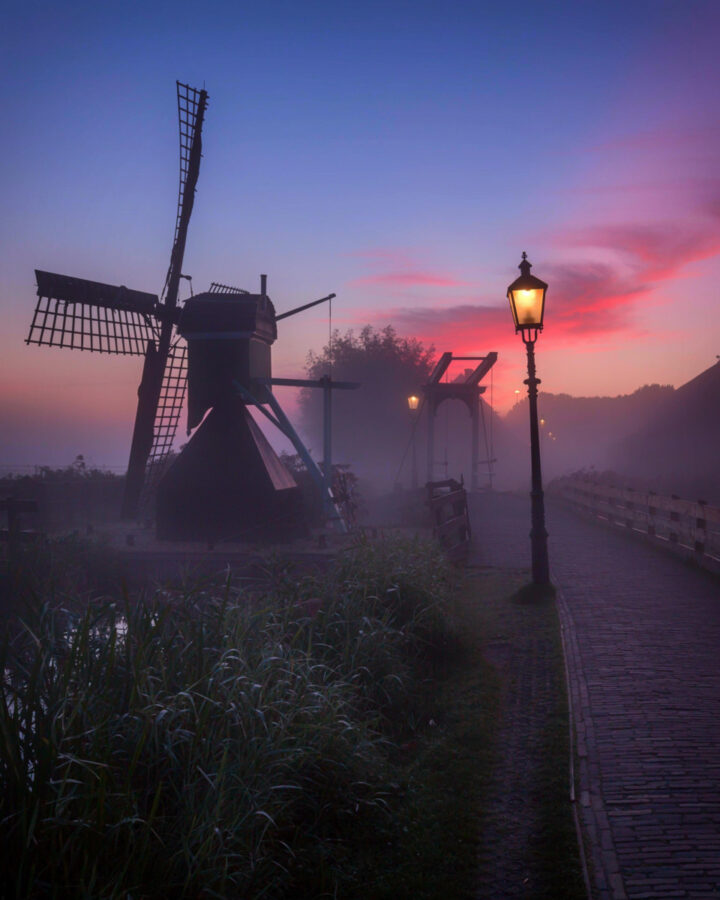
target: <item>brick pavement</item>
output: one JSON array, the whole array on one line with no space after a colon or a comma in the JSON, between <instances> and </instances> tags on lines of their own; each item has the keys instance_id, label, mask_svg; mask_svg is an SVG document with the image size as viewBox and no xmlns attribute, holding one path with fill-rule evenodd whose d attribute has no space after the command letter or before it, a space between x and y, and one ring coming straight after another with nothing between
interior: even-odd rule
<instances>
[{"instance_id":1,"label":"brick pavement","mask_svg":"<svg viewBox=\"0 0 720 900\"><path fill-rule=\"evenodd\" d=\"M577 802L592 870L593 894L599 900L623 900L627 898L720 898L720 581L646 545L582 519L563 509L549 504L550 560L564 634L575 726ZM480 494L472 498L471 507L478 548L475 559L478 564L512 568L529 565L529 499L505 494Z\"/></svg>"}]
</instances>

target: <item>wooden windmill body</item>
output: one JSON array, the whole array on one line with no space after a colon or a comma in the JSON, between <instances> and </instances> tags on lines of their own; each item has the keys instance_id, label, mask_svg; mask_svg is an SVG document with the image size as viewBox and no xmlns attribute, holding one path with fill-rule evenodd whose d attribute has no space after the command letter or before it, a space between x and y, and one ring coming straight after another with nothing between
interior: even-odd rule
<instances>
[{"instance_id":1,"label":"wooden windmill body","mask_svg":"<svg viewBox=\"0 0 720 900\"><path fill-rule=\"evenodd\" d=\"M169 268L161 295L36 270L38 300L26 343L123 355L143 355L144 361L121 513L123 518L137 518L145 504L158 493L157 525L159 537L189 539L286 536L299 530L303 517L296 485L246 408L254 404L290 439L322 492L327 514L343 523L334 508L330 484L329 420L326 424L325 462L321 473L271 392L273 382L325 388L327 397L334 388L352 385L271 378L271 347L278 334L276 321L333 298L334 293L277 316L262 275L259 294L214 282L208 292L192 296L183 304L178 302L185 247L199 171L207 93L177 82L180 135L180 181L177 218ZM187 392L189 430L198 429L172 466L167 466Z\"/></svg>"}]
</instances>

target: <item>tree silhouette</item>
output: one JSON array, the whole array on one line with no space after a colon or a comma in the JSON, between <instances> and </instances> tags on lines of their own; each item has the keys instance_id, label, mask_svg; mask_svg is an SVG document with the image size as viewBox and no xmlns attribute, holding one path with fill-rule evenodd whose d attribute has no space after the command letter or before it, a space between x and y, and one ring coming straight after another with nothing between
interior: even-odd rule
<instances>
[{"instance_id":1,"label":"tree silhouette","mask_svg":"<svg viewBox=\"0 0 720 900\"><path fill-rule=\"evenodd\" d=\"M336 462L349 464L360 477L384 489L391 486L409 439L411 424L407 401L409 395L418 394L433 368L435 351L433 346L427 347L417 339L400 337L392 326L377 330L368 324L357 333L352 330L343 335L337 330L320 354L309 352L306 367L309 377L318 378L329 375L335 380L361 382L361 387L354 391L333 392L333 458ZM320 391L304 390L300 396L300 425L314 448L322 448L322 399Z\"/></svg>"}]
</instances>

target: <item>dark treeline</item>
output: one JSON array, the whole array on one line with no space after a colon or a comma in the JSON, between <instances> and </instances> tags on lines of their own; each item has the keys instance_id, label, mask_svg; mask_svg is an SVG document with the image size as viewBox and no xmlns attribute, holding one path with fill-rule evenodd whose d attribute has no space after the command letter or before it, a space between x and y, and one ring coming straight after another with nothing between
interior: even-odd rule
<instances>
[{"instance_id":1,"label":"dark treeline","mask_svg":"<svg viewBox=\"0 0 720 900\"><path fill-rule=\"evenodd\" d=\"M716 464L720 443L720 362L676 390L671 385L647 385L630 394L613 397L581 397L541 392L539 399L543 472L546 481L580 470L615 473L618 480L640 487L720 504L720 476ZM391 326L378 331L368 325L359 332L335 333L331 345L308 357L307 372L313 379L331 373L334 379L361 382L358 391L336 391L333 400L333 461L348 465L359 480L360 493L366 500L399 486L411 486L413 422L407 403L409 394L421 394L435 361L435 348L414 339L401 338ZM39 500L40 520L27 523L45 530L76 528L117 517L124 479L86 466L81 456L71 465L60 469L40 468L35 475L0 478L0 496L19 496ZM529 484L529 432L527 399L521 399L504 417L493 412L490 378L482 402L479 479L480 486L523 491ZM441 406L436 421L434 478L471 478L471 436L469 411L460 401L448 401ZM298 422L316 459L322 458L322 392L307 390L301 395ZM424 484L427 476L427 415L423 410L413 432L419 484Z\"/></svg>"},{"instance_id":2,"label":"dark treeline","mask_svg":"<svg viewBox=\"0 0 720 900\"><path fill-rule=\"evenodd\" d=\"M720 404L720 364L716 364L679 388L648 384L628 396L582 398L544 393L540 395L539 408L544 421L542 432L543 465L547 477L552 478L582 469L613 473L612 480L634 486L720 504L720 474L716 468L720 445L720 420L716 414ZM505 422L518 436L527 429L527 403L522 401L507 415Z\"/></svg>"},{"instance_id":3,"label":"dark treeline","mask_svg":"<svg viewBox=\"0 0 720 900\"><path fill-rule=\"evenodd\" d=\"M546 481L579 470L614 471L619 479L660 491L720 502L720 476L715 472L720 439L720 420L715 413L720 404L720 365L715 365L681 388L657 384L645 385L632 393L613 397L580 397L542 392L539 399L543 468ZM332 345L309 357L307 371L313 378L332 372L333 378L360 381L362 388L335 396L333 416L334 460L350 464L361 479L364 489L386 491L398 483L405 487L410 485L412 420L406 405L409 393L420 394L434 361L435 350L417 341L402 338L390 327L377 331L368 326L358 333L334 334ZM479 479L481 486L491 484L498 489L526 489L529 478L529 432L527 399L522 399L503 417L493 413L490 383L484 396ZM436 420L434 478L471 476L470 423L467 409L459 400L443 403ZM317 454L321 446L321 397L308 391L301 399L300 424ZM415 449L420 485L427 479L425 414L415 429Z\"/></svg>"},{"instance_id":4,"label":"dark treeline","mask_svg":"<svg viewBox=\"0 0 720 900\"><path fill-rule=\"evenodd\" d=\"M614 397L574 397L567 394L540 393L539 408L544 469L550 479L581 468L594 468L599 471L618 467L619 448L625 440L648 425L674 393L674 388L655 384L642 387L633 393ZM528 402L524 400L514 406L505 418L506 426L518 437L526 438L528 427Z\"/></svg>"},{"instance_id":5,"label":"dark treeline","mask_svg":"<svg viewBox=\"0 0 720 900\"><path fill-rule=\"evenodd\" d=\"M71 529L85 529L90 525L111 521L118 517L125 477L87 466L82 455L78 455L72 465L56 468L41 465L33 475L10 475L0 479L0 498L12 497L37 501L37 512L23 513L22 527L32 528L42 531L63 531Z\"/></svg>"}]
</instances>

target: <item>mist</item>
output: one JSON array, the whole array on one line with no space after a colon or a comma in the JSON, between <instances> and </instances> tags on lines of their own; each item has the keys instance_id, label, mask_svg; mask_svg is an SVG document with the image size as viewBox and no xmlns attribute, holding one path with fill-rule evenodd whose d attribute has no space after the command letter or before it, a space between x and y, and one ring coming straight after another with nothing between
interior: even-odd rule
<instances>
[{"instance_id":1,"label":"mist","mask_svg":"<svg viewBox=\"0 0 720 900\"><path fill-rule=\"evenodd\" d=\"M543 476L546 483L577 471L608 473L635 486L716 502L720 496L720 479L715 470L720 428L715 412L720 402L720 364L716 364L679 388L661 384L646 385L633 392L612 397L579 397L542 391L538 399ZM418 485L429 479L462 478L468 486L472 481L471 422L467 407L457 399L444 402L438 410L435 424L435 460L429 471L427 455L428 413L422 404L416 421L408 410L406 396L421 389L407 374L396 383L388 371L379 371L369 379L366 371L358 374L364 381L357 391L336 393L333 400L333 461L350 466L367 492L374 494L412 487L414 458ZM527 397L520 400L503 416L481 399L479 489L526 490L529 485L529 414ZM308 398L300 414L312 447L321 447L319 398Z\"/></svg>"}]
</instances>

